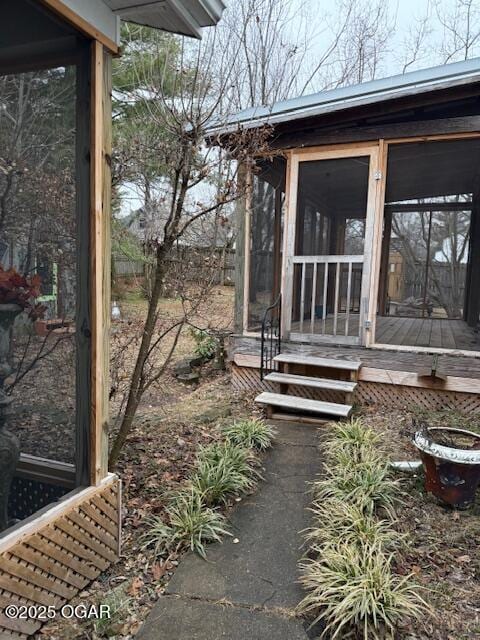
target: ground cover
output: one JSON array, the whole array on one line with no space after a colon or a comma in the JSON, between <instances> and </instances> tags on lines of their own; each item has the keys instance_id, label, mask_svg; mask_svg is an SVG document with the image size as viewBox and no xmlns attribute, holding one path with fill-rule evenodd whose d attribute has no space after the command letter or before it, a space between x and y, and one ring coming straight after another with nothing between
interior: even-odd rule
<instances>
[{"instance_id":1,"label":"ground cover","mask_svg":"<svg viewBox=\"0 0 480 640\"><path fill-rule=\"evenodd\" d=\"M424 611L419 617L402 615L396 624L396 638L404 640L465 640L480 636L479 602L480 598L480 556L477 545L480 538L480 503L467 511L457 511L442 504L434 497L426 493L423 486L423 474L407 475L397 473L391 477L401 484L401 500L394 505L395 514L393 527L373 522L358 526L362 512L354 513L356 507L343 506L330 509L328 523L338 531L347 518L350 523L346 538L381 540L383 545L394 553L391 569L400 580L409 576L420 589L420 593L432 609L430 613ZM419 424L457 426L480 432L480 419L452 411L429 412L415 407L403 410L395 410L374 406L360 410L362 421L377 437L375 449L384 460L418 460L419 456L411 438ZM328 530L322 532L319 522L326 521L325 513L329 505L316 502L314 517L320 530L308 535L310 544L328 541ZM321 482L323 498L339 497L329 486L328 474ZM381 496L383 500L388 496L382 491ZM385 512L381 518L390 520ZM336 481L336 492L341 483ZM318 634L323 630L320 624ZM362 636L357 628L358 638Z\"/></svg>"}]
</instances>

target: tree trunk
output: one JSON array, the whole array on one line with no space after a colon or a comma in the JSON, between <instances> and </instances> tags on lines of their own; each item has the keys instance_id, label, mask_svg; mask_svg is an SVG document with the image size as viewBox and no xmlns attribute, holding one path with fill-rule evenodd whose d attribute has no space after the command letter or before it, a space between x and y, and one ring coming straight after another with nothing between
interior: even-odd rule
<instances>
[{"instance_id":1,"label":"tree trunk","mask_svg":"<svg viewBox=\"0 0 480 640\"><path fill-rule=\"evenodd\" d=\"M166 247L163 245L157 249L157 261L153 286L151 296L149 300L147 316L145 323L140 347L138 353L131 381L126 408L119 430L112 447L109 458L109 468L112 469L116 466L120 453L131 430L134 418L142 396L143 378L143 372L155 330L157 310L163 284L165 266L164 259L166 252Z\"/></svg>"}]
</instances>

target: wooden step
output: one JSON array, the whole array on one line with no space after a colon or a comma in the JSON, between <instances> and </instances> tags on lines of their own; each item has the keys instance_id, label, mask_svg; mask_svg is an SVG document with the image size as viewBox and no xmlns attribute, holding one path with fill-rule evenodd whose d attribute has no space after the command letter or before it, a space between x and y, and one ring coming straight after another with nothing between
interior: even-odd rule
<instances>
[{"instance_id":1,"label":"wooden step","mask_svg":"<svg viewBox=\"0 0 480 640\"><path fill-rule=\"evenodd\" d=\"M273 359L277 362L287 364L295 364L308 366L312 366L350 371L357 371L361 368L362 364L360 361L352 361L344 359L340 359L316 357L304 355L298 353L294 354L288 354L287 353L278 355Z\"/></svg>"},{"instance_id":2,"label":"wooden step","mask_svg":"<svg viewBox=\"0 0 480 640\"><path fill-rule=\"evenodd\" d=\"M299 411L307 411L311 413L326 415L332 415L338 417L347 417L353 406L309 399L300 397L282 394L267 392L263 392L254 399L257 403Z\"/></svg>"},{"instance_id":3,"label":"wooden step","mask_svg":"<svg viewBox=\"0 0 480 640\"><path fill-rule=\"evenodd\" d=\"M276 383L302 386L336 391L350 393L354 391L358 383L347 381L306 376L276 372L272 372L264 378L267 381Z\"/></svg>"}]
</instances>

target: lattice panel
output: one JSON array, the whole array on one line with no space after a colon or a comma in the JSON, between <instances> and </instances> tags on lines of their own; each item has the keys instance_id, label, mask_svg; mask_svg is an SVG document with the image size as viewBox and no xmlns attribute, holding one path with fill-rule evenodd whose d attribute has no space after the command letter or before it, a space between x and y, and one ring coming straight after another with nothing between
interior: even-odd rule
<instances>
[{"instance_id":1,"label":"lattice panel","mask_svg":"<svg viewBox=\"0 0 480 640\"><path fill-rule=\"evenodd\" d=\"M480 397L476 394L428 389L417 387L368 382L361 381L358 385L355 394L355 401L359 404L378 404L398 408L407 408L413 405L432 410L439 409L452 409L473 415L480 414Z\"/></svg>"},{"instance_id":2,"label":"lattice panel","mask_svg":"<svg viewBox=\"0 0 480 640\"><path fill-rule=\"evenodd\" d=\"M120 487L118 479L114 479L110 484L89 495L83 502L62 513L54 520L10 547L0 555L0 637L29 638L39 630L41 623L31 620L10 620L1 613L7 604L24 605L44 605L59 608L73 597L118 558L120 542L119 506L120 500Z\"/></svg>"},{"instance_id":3,"label":"lattice panel","mask_svg":"<svg viewBox=\"0 0 480 640\"><path fill-rule=\"evenodd\" d=\"M381 404L388 407L403 408L418 406L431 410L448 408L455 409L467 414L480 414L480 397L476 394L428 389L417 387L360 381L353 395L353 404L361 405ZM232 364L232 384L235 389L241 391L249 390L258 391L278 391L277 385L260 380L258 369L239 366ZM291 386L288 391L293 395L300 395L304 397L334 402L343 402L341 393L322 390L315 390Z\"/></svg>"},{"instance_id":4,"label":"lattice panel","mask_svg":"<svg viewBox=\"0 0 480 640\"><path fill-rule=\"evenodd\" d=\"M47 505L52 503L68 493L70 489L30 479L16 477L13 481L9 496L8 514L11 519L23 520Z\"/></svg>"}]
</instances>

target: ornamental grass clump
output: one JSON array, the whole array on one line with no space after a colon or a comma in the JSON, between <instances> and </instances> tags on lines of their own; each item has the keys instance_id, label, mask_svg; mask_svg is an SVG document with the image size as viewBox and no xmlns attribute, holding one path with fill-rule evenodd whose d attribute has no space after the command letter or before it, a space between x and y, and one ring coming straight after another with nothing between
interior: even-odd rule
<instances>
[{"instance_id":1,"label":"ornamental grass clump","mask_svg":"<svg viewBox=\"0 0 480 640\"><path fill-rule=\"evenodd\" d=\"M361 462L366 462L383 461L385 457L379 447L380 443L380 436L372 429L366 426L360 418L355 418L345 422L334 423L331 429L331 434L324 444L329 460L338 465L350 467L354 464Z\"/></svg>"},{"instance_id":2,"label":"ornamental grass clump","mask_svg":"<svg viewBox=\"0 0 480 640\"><path fill-rule=\"evenodd\" d=\"M232 535L227 531L225 516L213 509L206 507L201 493L192 488L188 491L180 492L172 501L166 512L166 518L156 517L151 518L148 523L148 531L141 537L142 548L153 548L155 556L171 552L177 552L183 548L189 548L205 558L205 545L210 542L221 541L221 535Z\"/></svg>"},{"instance_id":3,"label":"ornamental grass clump","mask_svg":"<svg viewBox=\"0 0 480 640\"><path fill-rule=\"evenodd\" d=\"M331 638L363 638L367 640L394 639L396 625L406 617L418 617L431 610L420 594L422 588L413 581L412 575L400 576L395 573L394 553L399 552L406 539L395 530L395 508L401 500L401 489L398 481L392 478L388 463L379 448L379 436L358 419L334 425L325 444L326 464L323 477L314 483L313 524L305 533L309 549L309 558L301 566L303 585L310 591L299 606L299 612L315 616L312 625L321 619L325 625L323 636Z\"/></svg>"},{"instance_id":4,"label":"ornamental grass clump","mask_svg":"<svg viewBox=\"0 0 480 640\"><path fill-rule=\"evenodd\" d=\"M381 508L391 519L395 519L395 508L400 499L400 489L399 482L392 478L388 462L384 461L369 461L355 464L349 468L341 466L326 466L325 477L314 483L314 490L317 501L321 502L325 500L333 499L357 506L365 513L372 515Z\"/></svg>"},{"instance_id":5,"label":"ornamental grass clump","mask_svg":"<svg viewBox=\"0 0 480 640\"><path fill-rule=\"evenodd\" d=\"M225 462L235 471L246 476L260 478L261 476L258 471L259 461L254 452L242 446L233 443L227 440L223 442L216 442L200 448L197 458L197 465L204 463L215 465Z\"/></svg>"},{"instance_id":6,"label":"ornamental grass clump","mask_svg":"<svg viewBox=\"0 0 480 640\"><path fill-rule=\"evenodd\" d=\"M259 469L259 460L252 448L251 449L227 439L223 442L214 442L199 449L194 472L187 484L182 488L170 494L165 516L150 518L148 522L148 530L142 537L143 548L153 548L155 555L177 552L188 547L205 558L205 545L210 542L220 541L223 534L231 535L226 528L226 518L214 508L226 503L229 498L252 490L261 476Z\"/></svg>"},{"instance_id":7,"label":"ornamental grass clump","mask_svg":"<svg viewBox=\"0 0 480 640\"><path fill-rule=\"evenodd\" d=\"M207 506L226 502L228 497L250 491L254 488L256 481L254 476L255 472L249 460L248 451L242 448L228 445L219 448L220 454L209 452L199 457L196 471L189 482L192 487L201 494L204 502Z\"/></svg>"},{"instance_id":8,"label":"ornamental grass clump","mask_svg":"<svg viewBox=\"0 0 480 640\"><path fill-rule=\"evenodd\" d=\"M256 449L262 451L268 449L271 445L272 440L275 434L275 430L264 421L259 419L246 419L227 426L222 429L222 433L229 441L233 443L249 449Z\"/></svg>"},{"instance_id":9,"label":"ornamental grass clump","mask_svg":"<svg viewBox=\"0 0 480 640\"><path fill-rule=\"evenodd\" d=\"M305 531L305 537L310 546L321 547L335 547L340 540L346 544L362 546L368 544L386 549L392 549L401 545L405 538L391 527L391 521L378 519L373 515L367 513L358 505L334 499L321 502L315 501L310 509L314 516L313 525Z\"/></svg>"},{"instance_id":10,"label":"ornamental grass clump","mask_svg":"<svg viewBox=\"0 0 480 640\"><path fill-rule=\"evenodd\" d=\"M365 640L383 640L394 638L396 625L406 617L420 617L429 610L429 606L419 594L419 586L414 583L412 575L402 576L396 575L392 569L393 555L386 555L380 546L368 544L340 544L325 548L316 560L306 561L302 567L303 573L301 581L310 592L298 607L302 613L312 613L316 616L313 625L321 619L326 625L323 635L329 634L330 639L353 637L361 637Z\"/></svg>"}]
</instances>

